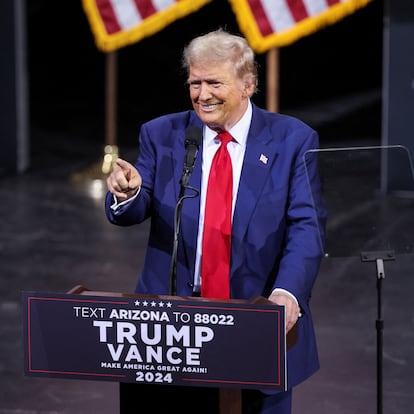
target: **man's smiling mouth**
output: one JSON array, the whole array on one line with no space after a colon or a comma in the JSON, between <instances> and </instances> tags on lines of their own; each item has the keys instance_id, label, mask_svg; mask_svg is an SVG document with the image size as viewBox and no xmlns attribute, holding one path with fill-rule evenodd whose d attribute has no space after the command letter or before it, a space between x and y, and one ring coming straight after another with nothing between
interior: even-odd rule
<instances>
[{"instance_id":1,"label":"man's smiling mouth","mask_svg":"<svg viewBox=\"0 0 414 414\"><path fill-rule=\"evenodd\" d=\"M220 104L218 103L214 104L207 104L209 105L203 104L199 104L201 109L204 111L212 111L217 108Z\"/></svg>"}]
</instances>

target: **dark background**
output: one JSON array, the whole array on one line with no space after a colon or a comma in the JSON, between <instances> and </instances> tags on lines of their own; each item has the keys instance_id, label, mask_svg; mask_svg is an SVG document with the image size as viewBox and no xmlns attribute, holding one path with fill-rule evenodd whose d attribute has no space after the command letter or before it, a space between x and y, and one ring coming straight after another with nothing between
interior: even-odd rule
<instances>
[{"instance_id":1,"label":"dark background","mask_svg":"<svg viewBox=\"0 0 414 414\"><path fill-rule=\"evenodd\" d=\"M33 0L27 2L28 60L31 135L32 156L35 156L44 139L44 131L72 134L78 148L84 143L104 142L105 92L105 53L98 50L80 1L67 1ZM280 49L280 73L275 75L279 77L279 112L294 112L294 108L311 107L327 100L338 99L343 96L381 89L382 67L383 0L376 0L335 24ZM196 12L167 26L164 30L133 45L125 47L117 51L118 71L118 99L117 122L119 145L135 145L139 125L149 119L164 113L182 110L190 107L184 74L180 66L181 53L184 45L194 36L222 27L239 34L237 22L229 3L223 0L215 0ZM378 135L380 130L381 108L379 99L360 109L370 115L353 118L349 125L344 117L344 128L335 127L338 138L347 134L346 128L359 128ZM259 105L266 106L266 54L259 54L257 58L260 67L259 92L253 99ZM332 137L329 123L315 123L323 140ZM356 125L363 117L365 123ZM313 119L304 119L312 124Z\"/></svg>"}]
</instances>

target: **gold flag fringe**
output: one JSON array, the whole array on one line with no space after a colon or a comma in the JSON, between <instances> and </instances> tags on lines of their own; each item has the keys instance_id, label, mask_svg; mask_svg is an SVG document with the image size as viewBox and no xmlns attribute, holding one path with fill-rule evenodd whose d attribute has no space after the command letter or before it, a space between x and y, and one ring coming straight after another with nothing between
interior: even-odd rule
<instances>
[{"instance_id":1,"label":"gold flag fringe","mask_svg":"<svg viewBox=\"0 0 414 414\"><path fill-rule=\"evenodd\" d=\"M152 35L161 30L171 23L192 13L198 10L213 0L180 0L168 7L156 13L145 19L134 27L112 34L107 33L95 0L82 0L82 5L88 20L98 49L104 52L110 52L132 44Z\"/></svg>"},{"instance_id":2,"label":"gold flag fringe","mask_svg":"<svg viewBox=\"0 0 414 414\"><path fill-rule=\"evenodd\" d=\"M241 31L246 37L251 47L258 53L263 53L271 49L286 46L327 26L335 23L365 6L374 0L350 0L335 4L319 14L305 19L297 23L291 28L278 33L273 33L264 37L262 36L247 0L229 0Z\"/></svg>"}]
</instances>

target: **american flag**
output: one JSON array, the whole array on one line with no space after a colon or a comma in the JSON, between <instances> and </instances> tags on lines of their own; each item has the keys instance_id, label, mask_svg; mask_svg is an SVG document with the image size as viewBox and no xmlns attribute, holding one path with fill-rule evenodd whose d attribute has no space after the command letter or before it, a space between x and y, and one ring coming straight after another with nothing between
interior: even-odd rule
<instances>
[{"instance_id":1,"label":"american flag","mask_svg":"<svg viewBox=\"0 0 414 414\"><path fill-rule=\"evenodd\" d=\"M315 32L325 26L333 24L374 0L229 0L241 31L246 37L251 47L258 53L262 53L270 49L288 45L305 36Z\"/></svg>"},{"instance_id":2,"label":"american flag","mask_svg":"<svg viewBox=\"0 0 414 414\"><path fill-rule=\"evenodd\" d=\"M94 37L96 45L101 51L108 52L116 50L120 48L137 42L156 33L164 28L169 24L196 11L213 0L82 0L82 5L91 27Z\"/></svg>"},{"instance_id":3,"label":"american flag","mask_svg":"<svg viewBox=\"0 0 414 414\"><path fill-rule=\"evenodd\" d=\"M228 0L235 14L240 30L245 36L252 48L258 53L262 53L272 48L285 46L328 25L333 24L348 15L365 6L373 0ZM161 30L171 23L196 11L213 0L82 0L83 7L89 21L98 48L103 51L109 52L139 41Z\"/></svg>"}]
</instances>

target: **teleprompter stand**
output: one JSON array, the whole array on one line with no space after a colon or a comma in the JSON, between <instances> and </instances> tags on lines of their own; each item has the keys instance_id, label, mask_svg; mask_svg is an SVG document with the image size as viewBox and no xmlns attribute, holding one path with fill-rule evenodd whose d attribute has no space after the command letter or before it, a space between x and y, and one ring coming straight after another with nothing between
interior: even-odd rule
<instances>
[{"instance_id":1,"label":"teleprompter stand","mask_svg":"<svg viewBox=\"0 0 414 414\"><path fill-rule=\"evenodd\" d=\"M202 298L154 295L142 295L95 291L77 285L66 294L23 292L25 355L25 375L30 376L120 382L120 414L141 413L145 402L157 404L163 400L163 407L183 414L196 412L201 414L207 404L218 404L217 412L224 414L241 414L241 389L269 389L282 391L286 389L286 342L293 344L295 340L295 328L285 338L284 307L276 305L261 296L248 300L217 300ZM208 396L194 402L194 395Z\"/></svg>"}]
</instances>

